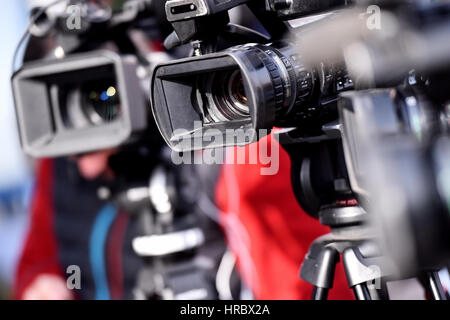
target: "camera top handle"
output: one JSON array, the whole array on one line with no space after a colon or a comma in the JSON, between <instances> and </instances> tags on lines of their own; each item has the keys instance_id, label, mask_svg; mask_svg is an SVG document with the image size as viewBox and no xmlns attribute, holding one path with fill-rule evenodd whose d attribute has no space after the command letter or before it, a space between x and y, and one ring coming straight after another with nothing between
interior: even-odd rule
<instances>
[{"instance_id":1,"label":"camera top handle","mask_svg":"<svg viewBox=\"0 0 450 320\"><path fill-rule=\"evenodd\" d=\"M290 30L286 21L292 19L327 10L340 6L349 4L349 0L329 0L325 1L305 0L300 1L284 0L233 0L224 2L209 0L170 0L166 2L166 13L168 21L172 24L174 31L166 40L164 44L168 49L197 40L203 41L213 39L219 36L223 32L230 34L237 34L238 39L232 44L239 44L239 39L243 36L247 36L246 42L252 41L262 43L266 43L268 39L261 38L257 32L252 30L244 30L241 28L235 28L230 32L228 27L229 21L228 10L244 4L249 8L269 34L271 39L279 39ZM206 50L207 52L216 50Z\"/></svg>"}]
</instances>

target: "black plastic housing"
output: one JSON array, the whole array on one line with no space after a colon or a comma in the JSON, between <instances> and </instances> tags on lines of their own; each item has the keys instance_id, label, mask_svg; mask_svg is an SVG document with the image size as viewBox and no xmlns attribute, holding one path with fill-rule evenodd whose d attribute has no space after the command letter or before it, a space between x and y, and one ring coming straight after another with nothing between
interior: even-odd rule
<instances>
[{"instance_id":1,"label":"black plastic housing","mask_svg":"<svg viewBox=\"0 0 450 320\"><path fill-rule=\"evenodd\" d=\"M127 142L135 132L145 129L147 125L147 114L145 98L136 73L136 60L131 56L121 56L111 51L94 51L94 52L72 55L62 59L27 63L12 76L12 84L19 130L22 146L26 154L36 158L64 156L90 152L119 146ZM107 78L114 81L120 94L121 115L112 121L81 128L68 127L63 121L60 102L58 96L58 87L66 85L79 85L87 81L94 81Z\"/></svg>"}]
</instances>

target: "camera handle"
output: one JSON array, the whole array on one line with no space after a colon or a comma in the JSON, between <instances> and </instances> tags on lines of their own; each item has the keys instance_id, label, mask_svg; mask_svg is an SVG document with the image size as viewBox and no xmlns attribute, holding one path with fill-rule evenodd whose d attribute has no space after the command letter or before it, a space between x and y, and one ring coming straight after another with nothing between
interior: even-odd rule
<instances>
[{"instance_id":1,"label":"camera handle","mask_svg":"<svg viewBox=\"0 0 450 320\"><path fill-rule=\"evenodd\" d=\"M171 22L175 30L165 39L164 44L165 48L169 50L181 45L188 43L193 43L194 49L199 48L198 52L193 52L197 55L216 52L224 49L230 46L248 43L267 43L270 39L265 35L259 32L240 25L230 23L227 12L213 16L209 16L202 19L196 19L184 21ZM220 47L220 42L226 43L226 46ZM201 43L201 49L197 46Z\"/></svg>"}]
</instances>

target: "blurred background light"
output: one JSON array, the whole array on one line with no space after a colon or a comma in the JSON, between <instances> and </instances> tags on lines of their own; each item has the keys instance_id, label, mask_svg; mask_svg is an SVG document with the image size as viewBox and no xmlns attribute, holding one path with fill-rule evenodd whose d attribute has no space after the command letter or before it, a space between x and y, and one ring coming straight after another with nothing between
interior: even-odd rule
<instances>
[{"instance_id":1,"label":"blurred background light","mask_svg":"<svg viewBox=\"0 0 450 320\"><path fill-rule=\"evenodd\" d=\"M0 32L2 43L2 49L0 53L0 68L4 71L0 73L0 178L0 298L8 298L10 287L14 277L14 270L22 245L27 223L27 211L31 186L30 162L25 158L21 150L17 132L10 81L12 70L12 59L15 48L27 24L28 8L26 0L15 0L13 1L3 1L0 13Z\"/></svg>"}]
</instances>

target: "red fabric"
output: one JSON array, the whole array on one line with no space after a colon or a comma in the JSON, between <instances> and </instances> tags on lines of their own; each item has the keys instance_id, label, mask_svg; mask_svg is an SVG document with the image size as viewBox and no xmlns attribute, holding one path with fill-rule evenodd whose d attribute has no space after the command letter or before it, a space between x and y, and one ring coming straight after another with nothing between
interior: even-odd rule
<instances>
[{"instance_id":1,"label":"red fabric","mask_svg":"<svg viewBox=\"0 0 450 320\"><path fill-rule=\"evenodd\" d=\"M295 198L290 181L290 160L288 155L280 146L279 167L279 173L273 176L264 176L259 173L263 166L260 161L257 165L246 164L242 165L225 164L222 169L216 194L217 203L223 212L221 217L231 249L237 257L240 272L245 282L252 290L257 299L310 299L312 292L312 286L299 278L300 265L312 241L330 231L316 220L308 216L300 207ZM353 293L348 288L343 268L338 265L333 289L330 292L329 299L354 299ZM270 137L265 140L269 146L273 143L279 144ZM246 146L247 155L250 147Z\"/></svg>"},{"instance_id":2,"label":"red fabric","mask_svg":"<svg viewBox=\"0 0 450 320\"><path fill-rule=\"evenodd\" d=\"M14 287L14 299L21 299L25 290L35 279L39 274L50 274L62 276L62 271L58 261L57 242L53 226L53 213L54 215L52 188L52 182L53 162L50 160L42 160L38 165L35 189L31 207L30 225L24 248L16 271Z\"/></svg>"}]
</instances>

